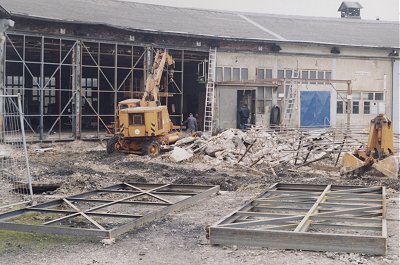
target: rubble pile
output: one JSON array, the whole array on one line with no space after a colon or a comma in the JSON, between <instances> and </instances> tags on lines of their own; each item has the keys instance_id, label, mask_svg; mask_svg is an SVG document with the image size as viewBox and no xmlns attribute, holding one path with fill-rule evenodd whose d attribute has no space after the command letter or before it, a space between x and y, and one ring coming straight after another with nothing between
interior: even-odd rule
<instances>
[{"instance_id":1,"label":"rubble pile","mask_svg":"<svg viewBox=\"0 0 400 265\"><path fill-rule=\"evenodd\" d=\"M185 155L178 161L175 159L176 153L182 153L186 150L186 157L191 158L193 154L202 157L205 162L215 165L222 163L226 163L243 167L257 171L265 168L269 171L275 173L274 168L282 166L293 169L308 165L315 162L329 158L333 167L336 163L337 157L344 152L353 150L355 145L359 145L359 143L354 144L350 139L344 140L344 135L338 135L333 129L305 130L298 130L276 131L264 128L258 128L254 127L246 131L236 129L228 129L217 135L212 137L205 135L198 137L187 137L178 141L170 156L171 160L178 162L186 160Z\"/></svg>"}]
</instances>

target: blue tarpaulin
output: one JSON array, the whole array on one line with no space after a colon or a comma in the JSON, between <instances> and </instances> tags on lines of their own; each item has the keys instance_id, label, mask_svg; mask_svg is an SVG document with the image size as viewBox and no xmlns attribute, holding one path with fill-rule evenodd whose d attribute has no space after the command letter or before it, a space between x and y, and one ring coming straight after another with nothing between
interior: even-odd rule
<instances>
[{"instance_id":1,"label":"blue tarpaulin","mask_svg":"<svg viewBox=\"0 0 400 265\"><path fill-rule=\"evenodd\" d=\"M301 91L300 96L301 111L300 116L300 127L330 127L330 92L326 91Z\"/></svg>"}]
</instances>

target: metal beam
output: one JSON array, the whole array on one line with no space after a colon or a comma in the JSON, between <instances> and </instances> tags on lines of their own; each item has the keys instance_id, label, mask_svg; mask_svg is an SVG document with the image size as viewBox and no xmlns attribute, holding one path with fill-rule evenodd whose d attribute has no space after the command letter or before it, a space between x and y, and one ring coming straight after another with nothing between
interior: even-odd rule
<instances>
[{"instance_id":1,"label":"metal beam","mask_svg":"<svg viewBox=\"0 0 400 265\"><path fill-rule=\"evenodd\" d=\"M209 228L209 236L211 244L239 245L269 247L274 248L340 252L355 252L378 255L385 255L386 251L387 232L385 200L385 187L365 187L326 185L287 184L275 184L259 196L215 224Z\"/></svg>"},{"instance_id":2,"label":"metal beam","mask_svg":"<svg viewBox=\"0 0 400 265\"><path fill-rule=\"evenodd\" d=\"M116 200L108 200L98 199L94 196L100 196L105 194L101 189L80 194L57 200L44 203L18 210L0 214L0 229L7 230L63 234L81 236L110 237L116 237L126 232L135 228L140 227L149 222L156 220L173 211L181 209L198 201L218 192L220 186L192 185L154 184L132 183L123 183L104 188L107 190L121 190L134 187L137 192ZM28 213L32 212L40 214L40 216L50 220L39 225L35 224L36 220L32 220L32 224L22 224L18 223L18 219ZM157 199L161 198L161 202L136 201L129 201L130 199L137 198L144 195L149 196ZM158 206L154 211L154 207L144 215L130 214L136 209L135 206L140 206L136 210L140 210L147 206ZM87 229L85 223L83 228L80 221L76 222L75 218L80 216L85 218L89 224L94 225L94 229ZM164 197L169 196L174 196L176 200L177 194L181 199L174 203L166 203ZM97 210L116 205L120 206L110 209L110 212L100 212ZM79 203L83 203L88 204L90 208L86 209L80 209ZM123 209L121 204L128 205L128 212L123 214ZM161 190L163 198L151 193ZM113 217L115 222L116 226L110 229L106 228L113 223ZM183 196L179 196L179 189L181 189ZM106 218L104 224L100 218ZM116 196L122 193L115 192ZM71 225L76 226L71 229ZM187 195L190 191L191 195ZM109 192L106 194L113 194Z\"/></svg>"}]
</instances>

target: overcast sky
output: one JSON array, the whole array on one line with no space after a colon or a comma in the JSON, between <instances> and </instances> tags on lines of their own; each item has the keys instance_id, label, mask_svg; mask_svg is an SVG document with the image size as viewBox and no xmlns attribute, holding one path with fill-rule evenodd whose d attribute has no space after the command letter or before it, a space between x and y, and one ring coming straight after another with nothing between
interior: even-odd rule
<instances>
[{"instance_id":1,"label":"overcast sky","mask_svg":"<svg viewBox=\"0 0 400 265\"><path fill-rule=\"evenodd\" d=\"M299 15L312 16L335 17L340 17L340 13L337 11L342 1L340 0L124 0L127 1L138 2L163 5L209 9L226 10L267 13L276 14ZM375 19L378 17L383 20L399 21L399 0L359 0L358 2L364 7L361 11L362 18L367 19Z\"/></svg>"}]
</instances>

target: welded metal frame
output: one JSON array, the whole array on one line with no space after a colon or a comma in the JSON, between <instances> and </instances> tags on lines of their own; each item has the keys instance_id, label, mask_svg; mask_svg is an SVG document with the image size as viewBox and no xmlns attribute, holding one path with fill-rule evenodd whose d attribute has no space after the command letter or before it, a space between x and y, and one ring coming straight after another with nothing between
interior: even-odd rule
<instances>
[{"instance_id":1,"label":"welded metal frame","mask_svg":"<svg viewBox=\"0 0 400 265\"><path fill-rule=\"evenodd\" d=\"M106 238L114 238L129 231L161 218L167 214L173 211L179 210L211 195L216 194L219 190L219 186L205 185L157 184L133 183L121 183L104 188L44 203L18 210L0 214L0 230L7 230L27 232L36 232L60 234L79 236L86 236ZM160 206L160 209L151 212L144 215L122 213L118 212L111 213L110 211L100 212L97 210L116 205L129 205L129 207L142 206ZM110 229L105 228L101 222L96 221L96 216L111 218L116 218L133 219ZM35 224L17 223L18 218L24 218L24 214L36 213L47 218L45 223ZM62 224L63 221L70 220L77 217L83 217L93 228L71 227L71 224ZM126 194L121 198L113 200L109 199L97 199L92 197L105 193L117 195ZM80 209L75 203L80 203L98 204L85 210ZM175 196L186 197L173 203L168 198L168 196ZM138 200L142 196L147 196L152 198L156 201ZM55 218L52 214L62 214L62 217ZM63 209L67 206L68 210ZM107 224L111 221L107 220Z\"/></svg>"},{"instance_id":2,"label":"welded metal frame","mask_svg":"<svg viewBox=\"0 0 400 265\"><path fill-rule=\"evenodd\" d=\"M386 198L385 187L371 187L324 185L290 184L276 183L255 199L247 203L236 211L221 220L209 228L210 244L256 246L283 249L290 249L339 252L352 252L379 255L386 255L387 228L386 221Z\"/></svg>"},{"instance_id":3,"label":"welded metal frame","mask_svg":"<svg viewBox=\"0 0 400 265\"><path fill-rule=\"evenodd\" d=\"M118 99L124 92L120 90L133 74L134 71L147 71L145 63L138 65L144 56L135 56L133 50L141 50L144 54L147 49L143 45L126 42L116 42L83 38L73 38L69 37L17 32L9 31L6 36L3 65L4 69L3 76L5 81L7 76L7 64L15 64L22 68L22 77L23 83L21 88L6 88L15 89L25 94L25 90L35 90L35 87L29 88L25 83L26 76L32 77L32 85L38 88L40 99L38 113L26 113L25 120L27 126L33 134L33 140L70 140L88 137L93 138L93 130L88 134L83 131L82 119L88 119L95 118L97 122L95 133L95 138L102 138L106 135L112 133L108 125L112 123L110 119L114 117ZM56 93L70 92L69 100L59 108L58 113L45 114L43 96L44 92L49 90L49 84L51 77L59 76L61 80L62 72L66 66L71 72L71 83L70 88L65 88L66 84L56 84ZM97 69L97 87L90 92L97 93L97 100L101 94L111 94L114 107L109 113L101 113L99 99L96 104L90 103L84 94L81 85L81 79L85 78L82 70L92 68ZM174 60L179 61L181 69L174 71L182 77L173 84L178 92L172 94L180 104L180 108L175 108L176 113L169 115L183 122L183 83L185 56L185 49L170 49L180 55ZM28 52L26 43L29 38L36 38L40 45L35 48L40 55L38 60L32 61L27 59ZM119 65L119 58L124 55L118 53L120 47L131 48L130 65ZM71 134L62 134L61 119L67 119L72 118ZM59 50L51 51L46 46L46 41L59 42ZM102 55L112 57L113 65L103 65L100 59ZM43 119L47 117L56 120L45 131ZM59 61L46 60L45 52L51 52L53 56L59 57ZM88 43L98 46L97 54L93 54L87 47ZM88 102L88 108L92 114L86 114L82 112L82 104ZM39 120L39 128L34 128L29 121L30 118ZM94 63L85 64L83 60L84 55L92 57ZM102 45L114 46L113 51L102 52ZM16 55L15 59L8 58L6 49L11 49ZM13 37L22 38L18 48L12 41ZM38 68L39 76L34 74L31 69L32 65ZM55 67L50 73L46 73L46 67ZM112 74L104 74L103 69L112 70ZM124 71L128 73L122 77L119 73ZM56 137L50 135L53 131L58 133ZM104 82L100 85L100 76ZM67 109L71 109L71 113L66 113ZM40 77L40 82L37 82L36 77ZM49 81L44 81L49 76ZM67 46L72 42L73 46ZM64 51L65 47L70 51ZM166 100L168 105L168 96Z\"/></svg>"},{"instance_id":4,"label":"welded metal frame","mask_svg":"<svg viewBox=\"0 0 400 265\"><path fill-rule=\"evenodd\" d=\"M64 68L65 72L65 67L69 67L73 68L77 66L72 62L65 62L72 57L78 40L65 39L54 37L32 34L7 33L6 36L5 51L8 49L15 53L18 58L14 59L8 58L6 51L4 54L4 67L5 69L3 77L6 81L7 73L7 64L19 64L22 68L22 87L18 88L5 87L10 90L17 89L20 93L25 94L27 89L33 91L37 89L40 98L39 103L39 110L38 114L28 113L26 110L24 118L28 127L33 134L34 138L38 137L40 141L46 138L51 130L47 134L44 130L44 123L43 121L45 117L53 118L57 119L51 127L52 130L60 119L69 117L73 115L64 113L67 108L73 101L75 95L72 91L73 89L66 89L59 86L56 90L57 93L68 92L72 93L64 109L57 114L44 114L44 103L43 96L46 91L50 94L49 84L51 79L57 75L61 76ZM45 46L45 40L59 41L59 50L54 52L54 56L58 56L59 60L57 62L53 61L46 61L45 52L48 50ZM36 60L31 60L27 59L28 55L27 41L28 43L30 38L40 39L40 47L36 47L40 54L40 59ZM39 128L33 128L29 120L31 118L39 119ZM27 87L27 84L25 83L26 77L32 78L32 87ZM34 65L39 68L39 75L34 75L32 67ZM49 75L45 75L45 67L55 67L55 70L50 70ZM15 43L12 37L17 37L22 38L22 43ZM67 45L66 48L64 55L63 45ZM40 78L39 83L35 78ZM24 102L26 100L24 95L23 100ZM49 78L46 83L45 78ZM61 137L61 133L57 134ZM66 138L71 138L70 136Z\"/></svg>"}]
</instances>

